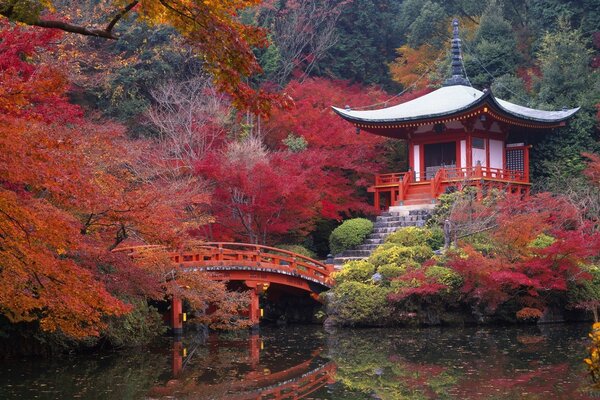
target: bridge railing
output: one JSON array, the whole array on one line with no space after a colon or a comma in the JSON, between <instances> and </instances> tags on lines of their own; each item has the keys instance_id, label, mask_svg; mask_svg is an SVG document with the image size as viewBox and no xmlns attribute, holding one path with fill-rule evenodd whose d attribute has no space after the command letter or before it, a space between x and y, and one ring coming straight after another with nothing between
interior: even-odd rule
<instances>
[{"instance_id":1,"label":"bridge railing","mask_svg":"<svg viewBox=\"0 0 600 400\"><path fill-rule=\"evenodd\" d=\"M170 253L170 257L174 263L189 267L206 266L248 266L262 268L279 269L287 273L305 276L324 283L330 282L330 275L333 271L333 267L308 257L289 251L267 246L243 243L217 242L208 242L195 247L188 251Z\"/></svg>"}]
</instances>

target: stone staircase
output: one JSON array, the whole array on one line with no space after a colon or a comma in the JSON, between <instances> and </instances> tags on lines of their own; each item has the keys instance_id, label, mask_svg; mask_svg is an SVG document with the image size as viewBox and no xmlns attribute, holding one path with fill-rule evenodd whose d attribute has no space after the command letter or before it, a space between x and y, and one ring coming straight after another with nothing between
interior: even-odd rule
<instances>
[{"instance_id":1,"label":"stone staircase","mask_svg":"<svg viewBox=\"0 0 600 400\"><path fill-rule=\"evenodd\" d=\"M386 237L390 234L401 228L411 226L423 226L431 214L431 208L395 211L400 207L394 207L378 216L377 217L374 226L373 232L367 237L363 243L355 248L347 250L335 256L332 263L339 269L347 261L364 259L369 257L374 250L380 245L384 243Z\"/></svg>"}]
</instances>

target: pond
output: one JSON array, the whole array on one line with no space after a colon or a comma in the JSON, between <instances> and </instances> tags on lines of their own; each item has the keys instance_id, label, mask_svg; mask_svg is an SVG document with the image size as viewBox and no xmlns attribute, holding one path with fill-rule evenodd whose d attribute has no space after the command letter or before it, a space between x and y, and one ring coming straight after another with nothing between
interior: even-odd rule
<instances>
[{"instance_id":1,"label":"pond","mask_svg":"<svg viewBox=\"0 0 600 400\"><path fill-rule=\"evenodd\" d=\"M0 364L0 399L338 399L586 399L600 397L588 389L590 382L582 361L586 354L590 324L513 327L434 328L414 329L341 329L327 333L321 327L301 326L262 328L259 336L246 333L216 335L201 339L187 336L181 341L166 340L155 348L98 355L76 356L59 360L13 360Z\"/></svg>"}]
</instances>

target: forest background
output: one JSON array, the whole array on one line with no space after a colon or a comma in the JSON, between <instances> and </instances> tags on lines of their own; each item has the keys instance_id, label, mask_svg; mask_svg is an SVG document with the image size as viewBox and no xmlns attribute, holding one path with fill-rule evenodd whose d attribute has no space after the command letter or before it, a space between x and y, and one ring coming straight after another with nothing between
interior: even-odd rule
<instances>
[{"instance_id":1,"label":"forest background","mask_svg":"<svg viewBox=\"0 0 600 400\"><path fill-rule=\"evenodd\" d=\"M567 127L541 139L532 150L532 174L537 190L565 194L597 222L600 208L598 187L589 184L584 153L598 152L600 109L600 5L595 1L447 1L289 0L204 2L184 1L71 1L1 0L0 9L0 136L1 328L5 336L42 334L59 342L99 336L117 345L134 340L130 326L155 332L161 320L147 302L178 294L199 307L215 302L221 311L202 320L215 328L244 324L232 318L248 299L227 294L221 284L174 274L168 262L152 251L135 262L111 250L129 245L188 246L198 239L304 246L322 258L328 253L328 233L345 218L375 214L366 191L375 173L406 170L405 143L356 132L331 112L330 105L358 107L394 105L436 89L448 74L451 19L459 17L466 74L476 89L490 88L499 98L539 109L582 108ZM189 10L195 21L180 12Z\"/></svg>"}]
</instances>

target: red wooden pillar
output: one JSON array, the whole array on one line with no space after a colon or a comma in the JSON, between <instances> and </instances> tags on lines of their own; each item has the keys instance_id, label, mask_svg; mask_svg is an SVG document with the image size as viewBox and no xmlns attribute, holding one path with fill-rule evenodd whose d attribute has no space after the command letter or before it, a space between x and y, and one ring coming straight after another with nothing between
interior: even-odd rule
<instances>
[{"instance_id":1,"label":"red wooden pillar","mask_svg":"<svg viewBox=\"0 0 600 400\"><path fill-rule=\"evenodd\" d=\"M245 285L250 289L251 302L250 303L248 316L251 322L251 327L253 330L258 329L260 320L261 314L259 299L259 295L264 292L265 288L265 284L259 282L253 281L245 281Z\"/></svg>"},{"instance_id":2,"label":"red wooden pillar","mask_svg":"<svg viewBox=\"0 0 600 400\"><path fill-rule=\"evenodd\" d=\"M171 326L173 335L178 336L182 335L183 331L183 321L182 302L181 298L173 297L171 307Z\"/></svg>"},{"instance_id":3,"label":"red wooden pillar","mask_svg":"<svg viewBox=\"0 0 600 400\"><path fill-rule=\"evenodd\" d=\"M378 213L380 210L380 194L379 189L376 188L374 192L374 206Z\"/></svg>"},{"instance_id":4,"label":"red wooden pillar","mask_svg":"<svg viewBox=\"0 0 600 400\"><path fill-rule=\"evenodd\" d=\"M524 161L524 179L526 183L530 183L529 164L529 150L531 146L527 146L523 149Z\"/></svg>"},{"instance_id":5,"label":"red wooden pillar","mask_svg":"<svg viewBox=\"0 0 600 400\"><path fill-rule=\"evenodd\" d=\"M260 313L259 296L255 289L254 289L250 291L251 293L251 300L249 313L249 317L253 328L257 328L259 324L260 320Z\"/></svg>"},{"instance_id":6,"label":"red wooden pillar","mask_svg":"<svg viewBox=\"0 0 600 400\"><path fill-rule=\"evenodd\" d=\"M173 342L172 351L172 374L173 378L177 378L181 372L183 368L183 346L181 341L178 340Z\"/></svg>"}]
</instances>

